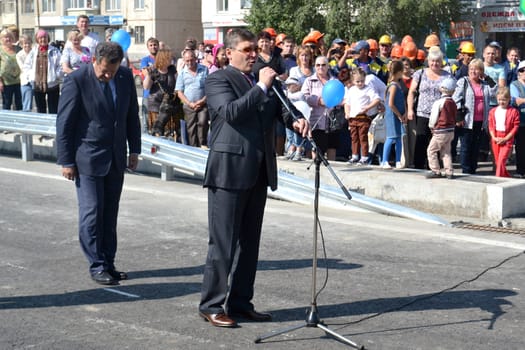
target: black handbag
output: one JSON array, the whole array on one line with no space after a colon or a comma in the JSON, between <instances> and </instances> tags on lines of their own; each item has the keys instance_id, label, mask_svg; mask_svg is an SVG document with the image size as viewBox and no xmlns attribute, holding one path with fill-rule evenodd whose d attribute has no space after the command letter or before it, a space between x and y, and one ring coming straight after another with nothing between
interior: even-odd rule
<instances>
[{"instance_id":1,"label":"black handbag","mask_svg":"<svg viewBox=\"0 0 525 350\"><path fill-rule=\"evenodd\" d=\"M345 112L343 106L337 106L327 111L326 115L327 125L325 129L327 133L331 133L339 131L348 127L348 122L345 117Z\"/></svg>"}]
</instances>

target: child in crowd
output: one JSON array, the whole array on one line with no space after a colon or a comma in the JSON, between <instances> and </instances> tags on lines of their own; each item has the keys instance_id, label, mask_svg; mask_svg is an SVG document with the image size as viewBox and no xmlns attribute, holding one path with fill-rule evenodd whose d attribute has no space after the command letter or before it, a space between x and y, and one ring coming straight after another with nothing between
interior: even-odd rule
<instances>
[{"instance_id":1,"label":"child in crowd","mask_svg":"<svg viewBox=\"0 0 525 350\"><path fill-rule=\"evenodd\" d=\"M511 177L506 168L506 163L508 158L511 153L514 141L514 137L519 129L520 121L520 115L517 109L509 106L510 100L510 91L508 87L500 87L497 92L496 99L497 97L498 106L491 109L488 116L489 132L490 133L496 171L495 175L499 177Z\"/></svg>"},{"instance_id":2,"label":"child in crowd","mask_svg":"<svg viewBox=\"0 0 525 350\"><path fill-rule=\"evenodd\" d=\"M304 144L306 140L298 133L293 130L286 128L287 142L287 158L296 161L300 161L304 155ZM285 81L286 87L286 94L289 100L293 103L300 101L304 101L304 97L301 91L301 84L296 77L290 77Z\"/></svg>"},{"instance_id":3,"label":"child in crowd","mask_svg":"<svg viewBox=\"0 0 525 350\"><path fill-rule=\"evenodd\" d=\"M404 70L404 63L399 60L395 60L390 63L389 70L389 82L387 88L385 99L386 140L384 144L382 160L382 169L390 169L392 168L388 162L392 145L395 144L395 164L396 168L401 168L402 139L401 139L403 131L402 124L407 123L405 96L401 87Z\"/></svg>"},{"instance_id":4,"label":"child in crowd","mask_svg":"<svg viewBox=\"0 0 525 350\"><path fill-rule=\"evenodd\" d=\"M368 141L368 132L375 108L381 101L380 97L373 88L365 84L366 73L360 68L352 69L351 76L353 86L346 90L344 101L345 103L345 115L349 122L349 126L351 137L352 156L348 163L361 165L369 163L368 150L369 146Z\"/></svg>"},{"instance_id":5,"label":"child in crowd","mask_svg":"<svg viewBox=\"0 0 525 350\"><path fill-rule=\"evenodd\" d=\"M443 162L446 177L453 180L453 169L451 151L451 143L454 137L454 132L456 121L457 107L452 97L456 87L456 80L450 77L442 81L439 88L442 96L433 104L429 121L429 127L432 133L432 137L427 150L428 161L431 172L426 175L427 178L437 178L441 177L441 170L438 157L438 152Z\"/></svg>"}]
</instances>

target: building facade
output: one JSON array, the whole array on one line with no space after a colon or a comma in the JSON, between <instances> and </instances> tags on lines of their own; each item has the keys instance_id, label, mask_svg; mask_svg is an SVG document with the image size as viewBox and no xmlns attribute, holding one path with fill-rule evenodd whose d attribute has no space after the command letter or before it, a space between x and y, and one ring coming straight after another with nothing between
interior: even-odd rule
<instances>
[{"instance_id":1,"label":"building facade","mask_svg":"<svg viewBox=\"0 0 525 350\"><path fill-rule=\"evenodd\" d=\"M248 14L251 8L251 0L202 0L202 24L204 41L211 44L222 43L228 30L234 28L243 27L247 27L247 23L244 21L244 17Z\"/></svg>"},{"instance_id":2,"label":"building facade","mask_svg":"<svg viewBox=\"0 0 525 350\"><path fill-rule=\"evenodd\" d=\"M155 37L164 42L176 52L183 49L184 43L188 37L195 37L198 41L202 40L201 3L190 0L175 0L171 1L149 0L0 0L0 26L5 27L16 24L22 34L33 35L41 27L49 32L52 41L65 41L68 32L75 27L77 15L84 14L89 16L91 24L91 30L97 33L100 38L104 38L104 32L107 28L124 29L130 34L131 42L128 53L131 59L137 59L146 53L146 42L149 37Z\"/></svg>"}]
</instances>

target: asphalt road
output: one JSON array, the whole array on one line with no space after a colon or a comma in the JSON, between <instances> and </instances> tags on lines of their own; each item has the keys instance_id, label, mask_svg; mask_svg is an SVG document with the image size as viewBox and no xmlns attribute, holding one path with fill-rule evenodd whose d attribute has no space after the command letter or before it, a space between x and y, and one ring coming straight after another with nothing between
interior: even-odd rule
<instances>
[{"instance_id":1,"label":"asphalt road","mask_svg":"<svg viewBox=\"0 0 525 350\"><path fill-rule=\"evenodd\" d=\"M77 239L77 212L74 185L59 177L59 168L52 163L38 162L25 163L15 158L0 157L0 192L4 200L0 213L0 349L339 349L350 348L314 327L302 328L254 345L254 339L273 330L305 324L305 313L311 300L312 207L274 200L268 201L265 219L254 303L259 310L272 312L275 320L270 323L241 322L238 329L216 329L197 317L197 307L207 244L206 192L198 182L182 179L167 183L153 177L127 175L121 205L117 267L128 272L130 279L107 289L91 281ZM525 349L525 320L525 240L523 236L464 230L379 215L320 208L320 220L328 259L319 261L317 288L322 287L328 265L328 283L317 299L319 315L330 329L369 349L478 349ZM483 272L512 256L516 256L496 268Z\"/></svg>"}]
</instances>

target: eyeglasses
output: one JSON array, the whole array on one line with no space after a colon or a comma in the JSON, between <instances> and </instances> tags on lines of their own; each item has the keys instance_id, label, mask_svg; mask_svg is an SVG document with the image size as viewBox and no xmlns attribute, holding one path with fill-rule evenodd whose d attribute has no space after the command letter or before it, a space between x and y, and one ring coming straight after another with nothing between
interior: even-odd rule
<instances>
[{"instance_id":1,"label":"eyeglasses","mask_svg":"<svg viewBox=\"0 0 525 350\"><path fill-rule=\"evenodd\" d=\"M327 66L327 64L315 64L315 67L323 67Z\"/></svg>"},{"instance_id":2,"label":"eyeglasses","mask_svg":"<svg viewBox=\"0 0 525 350\"><path fill-rule=\"evenodd\" d=\"M522 68L517 71L521 73L525 72L525 68Z\"/></svg>"},{"instance_id":3,"label":"eyeglasses","mask_svg":"<svg viewBox=\"0 0 525 350\"><path fill-rule=\"evenodd\" d=\"M250 54L254 52L257 52L257 48L256 47L248 46L250 47L245 47L241 49L234 48L234 50L241 52L241 53Z\"/></svg>"},{"instance_id":4,"label":"eyeglasses","mask_svg":"<svg viewBox=\"0 0 525 350\"><path fill-rule=\"evenodd\" d=\"M212 53L212 50L205 50L204 52L210 54L208 53Z\"/></svg>"}]
</instances>

